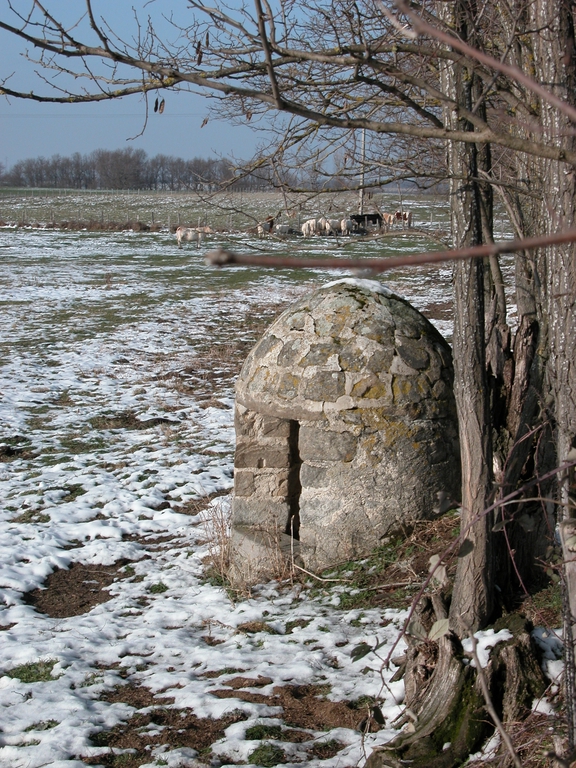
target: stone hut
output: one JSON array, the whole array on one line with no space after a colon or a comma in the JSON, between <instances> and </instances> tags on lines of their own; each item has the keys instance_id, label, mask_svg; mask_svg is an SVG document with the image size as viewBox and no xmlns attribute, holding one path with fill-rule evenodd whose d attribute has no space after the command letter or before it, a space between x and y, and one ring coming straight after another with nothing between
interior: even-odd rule
<instances>
[{"instance_id":1,"label":"stone hut","mask_svg":"<svg viewBox=\"0 0 576 768\"><path fill-rule=\"evenodd\" d=\"M245 360L237 385L235 421L237 438L232 525L232 574L239 579L253 581L277 570L286 549L298 554L301 565L314 571L368 553L390 532L414 520L433 516L439 490L458 497L460 472L456 413L452 387L453 373L450 346L421 313L376 281L349 278L328 284L294 303L270 327Z\"/></svg>"}]
</instances>

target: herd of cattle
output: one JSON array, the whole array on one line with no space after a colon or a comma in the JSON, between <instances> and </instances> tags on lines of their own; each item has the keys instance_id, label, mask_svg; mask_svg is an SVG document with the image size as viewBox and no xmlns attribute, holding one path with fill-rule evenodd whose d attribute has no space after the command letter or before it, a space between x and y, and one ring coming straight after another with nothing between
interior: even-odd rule
<instances>
[{"instance_id":1,"label":"herd of cattle","mask_svg":"<svg viewBox=\"0 0 576 768\"><path fill-rule=\"evenodd\" d=\"M382 230L387 231L398 224L405 228L412 228L412 213L402 210L398 210L393 214L381 213L361 214L351 215L342 219L328 219L324 217L308 219L302 224L299 231L292 228L289 224L277 223L274 217L270 216L263 222L258 224L255 231L261 237L267 235L303 235L304 237L349 235L353 233L364 234L372 230ZM176 238L180 249L183 241L192 242L199 246L207 234L214 233L210 227L189 228L180 226L176 231Z\"/></svg>"}]
</instances>

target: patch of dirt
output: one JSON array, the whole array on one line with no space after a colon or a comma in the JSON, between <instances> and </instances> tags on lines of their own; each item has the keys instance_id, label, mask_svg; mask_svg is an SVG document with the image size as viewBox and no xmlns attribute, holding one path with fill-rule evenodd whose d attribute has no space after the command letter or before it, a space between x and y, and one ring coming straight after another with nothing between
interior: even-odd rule
<instances>
[{"instance_id":1,"label":"patch of dirt","mask_svg":"<svg viewBox=\"0 0 576 768\"><path fill-rule=\"evenodd\" d=\"M335 756L339 751L343 749L346 745L340 742L333 740L325 742L319 742L312 747L310 751L315 758L322 760L329 759Z\"/></svg>"},{"instance_id":2,"label":"patch of dirt","mask_svg":"<svg viewBox=\"0 0 576 768\"><path fill-rule=\"evenodd\" d=\"M201 677L209 679L217 678L227 674L231 674L245 671L244 669L230 668L225 668L221 670L209 671L199 676Z\"/></svg>"},{"instance_id":3,"label":"patch of dirt","mask_svg":"<svg viewBox=\"0 0 576 768\"><path fill-rule=\"evenodd\" d=\"M28 459L35 455L35 451L29 447L29 441L17 438L11 438L0 444L0 462L6 462L18 459Z\"/></svg>"},{"instance_id":4,"label":"patch of dirt","mask_svg":"<svg viewBox=\"0 0 576 768\"><path fill-rule=\"evenodd\" d=\"M277 632L268 624L264 621L255 620L253 621L247 622L237 625L237 632L248 634L256 634L262 632L270 634L277 634Z\"/></svg>"},{"instance_id":5,"label":"patch of dirt","mask_svg":"<svg viewBox=\"0 0 576 768\"><path fill-rule=\"evenodd\" d=\"M222 644L224 641L223 639L219 639L214 637L210 635L203 635L201 639L207 644L211 646Z\"/></svg>"},{"instance_id":6,"label":"patch of dirt","mask_svg":"<svg viewBox=\"0 0 576 768\"><path fill-rule=\"evenodd\" d=\"M291 685L274 687L272 695L266 695L243 690L228 690L222 689L209 692L219 698L236 698L244 701L283 707L283 719L286 724L292 727L319 731L342 727L357 730L366 715L347 702L334 702L321 697L321 687L312 685ZM377 723L370 722L370 731L380 730ZM254 682L248 679L249 684Z\"/></svg>"},{"instance_id":7,"label":"patch of dirt","mask_svg":"<svg viewBox=\"0 0 576 768\"><path fill-rule=\"evenodd\" d=\"M452 300L449 301L439 302L431 302L425 305L425 309L422 310L430 320L452 320L454 311Z\"/></svg>"},{"instance_id":8,"label":"patch of dirt","mask_svg":"<svg viewBox=\"0 0 576 768\"><path fill-rule=\"evenodd\" d=\"M222 496L226 496L230 494L230 489L224 489L208 494L197 499L192 499L186 502L173 505L173 510L178 513L192 516L196 516L208 508L213 500Z\"/></svg>"},{"instance_id":9,"label":"patch of dirt","mask_svg":"<svg viewBox=\"0 0 576 768\"><path fill-rule=\"evenodd\" d=\"M95 746L107 746L111 752L90 757L80 756L84 765L100 765L115 768L119 765L117 750L134 750L134 753L123 753L122 768L137 768L144 763L150 763L151 749L167 744L171 749L186 747L205 753L213 743L223 737L225 729L232 724L247 719L248 714L236 711L218 720L197 717L188 709L172 709L158 708L146 713L137 713L125 723L121 723L110 730L97 732L91 735L91 740Z\"/></svg>"},{"instance_id":10,"label":"patch of dirt","mask_svg":"<svg viewBox=\"0 0 576 768\"><path fill-rule=\"evenodd\" d=\"M131 684L117 686L111 691L105 692L100 698L101 701L105 701L109 703L123 703L133 707L138 710L150 707L159 706L167 706L174 703L174 697L161 697L160 701L147 687Z\"/></svg>"},{"instance_id":11,"label":"patch of dirt","mask_svg":"<svg viewBox=\"0 0 576 768\"><path fill-rule=\"evenodd\" d=\"M143 535L143 534L122 534L122 540L141 544L150 549L154 549L158 545L177 540L183 538L172 534L159 534L152 532L152 533Z\"/></svg>"},{"instance_id":12,"label":"patch of dirt","mask_svg":"<svg viewBox=\"0 0 576 768\"><path fill-rule=\"evenodd\" d=\"M43 586L24 594L24 599L27 604L35 606L36 610L53 618L62 618L79 615L87 612L97 605L109 601L113 596L105 589L117 580L125 578L129 575L121 570L131 561L123 559L110 566L98 565L86 565L79 563L72 563L68 569L58 569L48 576Z\"/></svg>"},{"instance_id":13,"label":"patch of dirt","mask_svg":"<svg viewBox=\"0 0 576 768\"><path fill-rule=\"evenodd\" d=\"M226 728L231 724L248 719L249 715L237 710L218 720L197 717L188 709L171 709L167 708L175 699L168 697L160 699L145 687L129 684L118 687L102 696L101 700L111 703L121 702L141 710L124 722L107 731L97 731L90 738L94 746L110 748L110 752L87 757L79 756L85 765L100 765L109 768L117 768L118 750L135 750L131 753L123 753L122 768L135 768L150 761L151 749L166 745L171 749L186 747L199 751L201 757L208 758L211 745L223 736ZM305 685L277 686L271 696L233 690L212 692L220 698L238 698L251 701L256 700L274 706L282 705L286 727L262 727L262 738L301 744L310 742L309 752L311 757L321 760L333 758L346 745L335 740L318 742L310 731L327 730L338 727L358 728L363 714L345 702L331 702L321 697L323 686ZM260 676L256 679L237 677L229 681L231 686L239 687L243 684L247 687L268 685L271 679Z\"/></svg>"},{"instance_id":14,"label":"patch of dirt","mask_svg":"<svg viewBox=\"0 0 576 768\"><path fill-rule=\"evenodd\" d=\"M237 677L225 682L226 685L234 689L239 689L251 687L265 687L273 682L271 678L266 677L259 675L257 679L245 677Z\"/></svg>"},{"instance_id":15,"label":"patch of dirt","mask_svg":"<svg viewBox=\"0 0 576 768\"><path fill-rule=\"evenodd\" d=\"M123 429L134 429L139 430L162 424L179 424L179 421L171 420L164 417L154 417L140 420L133 411L127 411L115 415L105 416L97 416L89 421L94 429L104 430Z\"/></svg>"}]
</instances>

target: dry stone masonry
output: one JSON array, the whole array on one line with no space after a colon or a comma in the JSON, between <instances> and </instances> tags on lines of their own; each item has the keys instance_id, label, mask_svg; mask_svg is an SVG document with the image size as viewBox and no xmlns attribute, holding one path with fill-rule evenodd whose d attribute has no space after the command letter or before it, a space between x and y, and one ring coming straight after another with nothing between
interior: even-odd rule
<instances>
[{"instance_id":1,"label":"dry stone masonry","mask_svg":"<svg viewBox=\"0 0 576 768\"><path fill-rule=\"evenodd\" d=\"M432 516L439 490L458 495L459 461L456 414L452 388L453 372L449 345L422 314L374 280L345 279L327 285L297 301L274 322L247 357L237 383L235 423L237 439L232 527L233 572L237 578L252 581L277 571L287 552L297 553L305 568L317 570L370 552L390 532L411 521Z\"/></svg>"}]
</instances>

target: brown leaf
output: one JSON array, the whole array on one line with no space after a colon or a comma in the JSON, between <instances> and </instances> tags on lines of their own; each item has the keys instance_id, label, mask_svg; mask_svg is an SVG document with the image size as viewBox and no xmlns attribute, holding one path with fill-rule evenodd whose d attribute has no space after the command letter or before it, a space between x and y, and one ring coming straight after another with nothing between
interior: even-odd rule
<instances>
[{"instance_id":1,"label":"brown leaf","mask_svg":"<svg viewBox=\"0 0 576 768\"><path fill-rule=\"evenodd\" d=\"M165 99L162 99L160 103L158 109L158 111L161 115L164 111L165 105Z\"/></svg>"}]
</instances>

